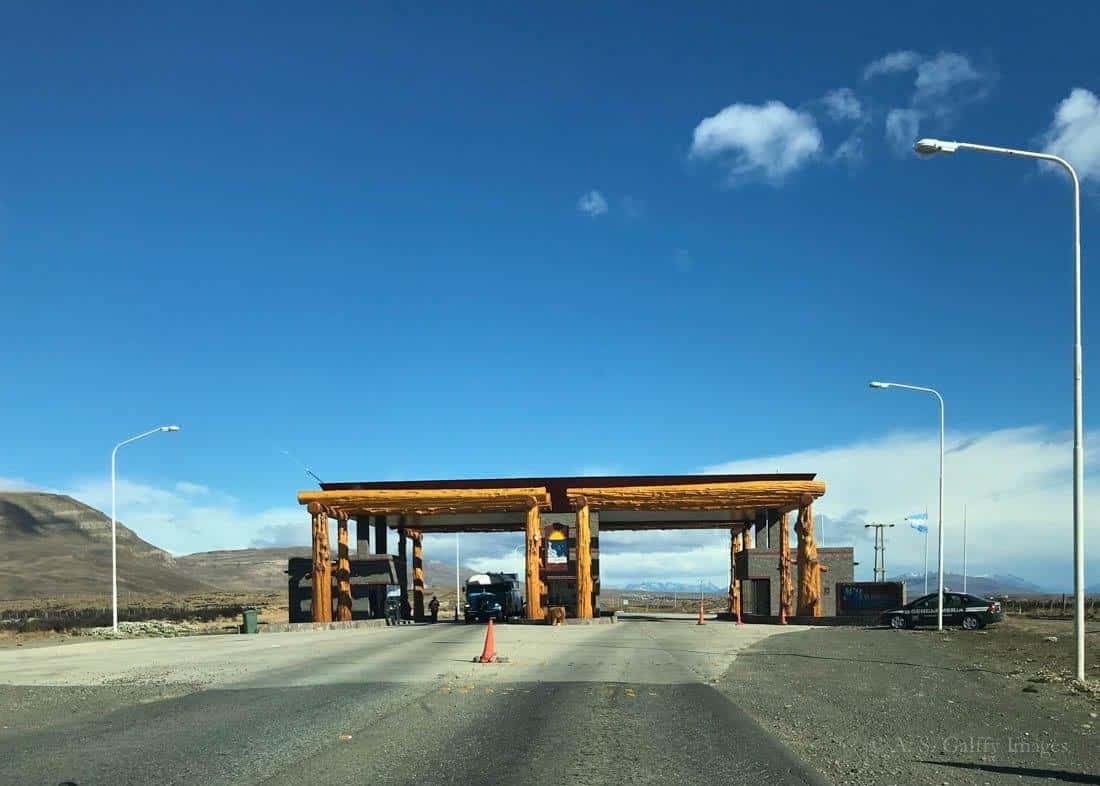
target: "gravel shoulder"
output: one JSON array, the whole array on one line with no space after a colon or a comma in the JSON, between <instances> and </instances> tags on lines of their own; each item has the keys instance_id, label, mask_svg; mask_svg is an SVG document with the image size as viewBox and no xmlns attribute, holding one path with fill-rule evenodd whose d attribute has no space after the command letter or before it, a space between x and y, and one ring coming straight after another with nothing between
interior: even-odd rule
<instances>
[{"instance_id":1,"label":"gravel shoulder","mask_svg":"<svg viewBox=\"0 0 1100 786\"><path fill-rule=\"evenodd\" d=\"M826 628L786 634L762 640L743 652L722 680L720 689L825 776L837 784L910 784L1077 783L1100 784L1100 698L1073 690L1063 679L1071 662L1072 626L1060 621L1011 620L978 632L847 628ZM1100 624L1089 627L1087 672L1094 680L1100 673L1095 649L1100 645Z\"/></svg>"}]
</instances>

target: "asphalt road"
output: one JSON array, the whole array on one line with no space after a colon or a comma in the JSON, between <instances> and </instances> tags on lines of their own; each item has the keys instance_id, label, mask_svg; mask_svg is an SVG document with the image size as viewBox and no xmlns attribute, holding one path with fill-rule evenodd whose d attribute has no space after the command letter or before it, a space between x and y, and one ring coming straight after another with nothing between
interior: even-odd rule
<instances>
[{"instance_id":1,"label":"asphalt road","mask_svg":"<svg viewBox=\"0 0 1100 786\"><path fill-rule=\"evenodd\" d=\"M497 626L497 651L509 661L482 666L469 661L481 651L484 626L444 625L385 629L85 643L0 653L0 781L16 784L207 784L332 782L397 784L814 783L816 776L720 691L724 680L736 679L736 653L778 630L772 626L695 625L689 620L653 620L604 625L558 627Z\"/></svg>"}]
</instances>

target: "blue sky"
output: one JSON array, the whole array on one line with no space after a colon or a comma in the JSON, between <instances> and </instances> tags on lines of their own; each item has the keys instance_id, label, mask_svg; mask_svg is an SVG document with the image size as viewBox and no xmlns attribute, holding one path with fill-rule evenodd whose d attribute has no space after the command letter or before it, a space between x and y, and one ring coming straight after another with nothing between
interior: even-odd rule
<instances>
[{"instance_id":1,"label":"blue sky","mask_svg":"<svg viewBox=\"0 0 1100 786\"><path fill-rule=\"evenodd\" d=\"M917 14L794 3L748 11L711 5L674 13L619 4L461 9L377 5L130 9L43 3L5 7L0 21L0 323L5 340L0 473L8 485L73 490L99 500L112 443L162 422L180 422L182 433L125 449L123 470L134 492L129 520L145 537L179 551L254 539L294 514L293 494L307 479L281 449L300 455L325 479L680 471L855 456L864 445L918 452L935 420L932 401L864 388L871 377L939 386L948 400L948 425L961 440L1027 435L1017 453L988 455L990 487L955 488L954 502L985 495L991 529L1007 519L1002 485L1043 445L1063 442L1070 424L1070 224L1066 181L1025 162L973 154L922 162L900 145L915 134L1063 150L1084 174L1086 403L1097 393L1089 372L1096 284L1088 269L1100 177L1100 75L1092 41L1100 10L1027 7L992 17L932 4ZM1013 514L1061 532L1069 528L1068 473L1055 459L1020 476L1043 495L1043 510ZM838 522L881 515L869 502L890 457L877 457L844 488L830 487ZM898 501L897 507L935 505L924 478ZM1065 541L1056 537L1044 571L1069 569ZM1005 565L998 572L1039 572L1034 565Z\"/></svg>"}]
</instances>

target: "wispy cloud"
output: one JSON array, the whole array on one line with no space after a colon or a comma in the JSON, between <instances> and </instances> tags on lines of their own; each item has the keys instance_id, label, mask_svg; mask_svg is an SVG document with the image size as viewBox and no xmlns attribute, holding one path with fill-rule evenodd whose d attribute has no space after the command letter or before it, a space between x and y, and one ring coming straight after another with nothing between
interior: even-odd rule
<instances>
[{"instance_id":1,"label":"wispy cloud","mask_svg":"<svg viewBox=\"0 0 1100 786\"><path fill-rule=\"evenodd\" d=\"M891 52L867 65L863 75L865 81L879 77L901 74L913 74L912 89L903 106L898 106L888 111L885 120L886 138L896 152L908 153L923 121L934 117L940 126L948 125L959 110L965 105L985 98L996 80L996 74L991 68L979 67L965 54L954 52L941 52L934 55L925 55L909 50Z\"/></svg>"},{"instance_id":2,"label":"wispy cloud","mask_svg":"<svg viewBox=\"0 0 1100 786\"><path fill-rule=\"evenodd\" d=\"M758 105L738 103L726 107L716 114L702 120L694 129L691 153L694 158L719 161L728 169L730 180L734 182L760 176L773 183L777 183L818 156L823 148L822 136L813 117L807 112L794 109L779 101L771 101Z\"/></svg>"},{"instance_id":3,"label":"wispy cloud","mask_svg":"<svg viewBox=\"0 0 1100 786\"><path fill-rule=\"evenodd\" d=\"M897 73L912 70L923 58L918 53L907 50L899 50L887 54L873 61L864 68L863 79L868 80L880 75Z\"/></svg>"},{"instance_id":4,"label":"wispy cloud","mask_svg":"<svg viewBox=\"0 0 1100 786\"><path fill-rule=\"evenodd\" d=\"M827 114L833 121L860 121L865 117L866 111L862 101L851 88L841 87L827 92L821 100Z\"/></svg>"},{"instance_id":5,"label":"wispy cloud","mask_svg":"<svg viewBox=\"0 0 1100 786\"><path fill-rule=\"evenodd\" d=\"M598 217L608 212L608 202L601 192L597 190L592 190L579 197L577 204L577 209L581 212L593 217Z\"/></svg>"},{"instance_id":6,"label":"wispy cloud","mask_svg":"<svg viewBox=\"0 0 1100 786\"><path fill-rule=\"evenodd\" d=\"M1100 180L1100 100L1095 93L1083 88L1074 88L1067 98L1063 99L1055 109L1051 124L1041 136L1041 143L1045 150L1067 159L1075 168L1082 179ZM1052 172L1056 170L1052 167L1044 167Z\"/></svg>"}]
</instances>

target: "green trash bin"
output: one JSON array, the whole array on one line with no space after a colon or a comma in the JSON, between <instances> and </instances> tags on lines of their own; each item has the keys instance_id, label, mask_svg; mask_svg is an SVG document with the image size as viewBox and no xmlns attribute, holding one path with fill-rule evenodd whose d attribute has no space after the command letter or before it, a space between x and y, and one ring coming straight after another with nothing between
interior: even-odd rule
<instances>
[{"instance_id":1,"label":"green trash bin","mask_svg":"<svg viewBox=\"0 0 1100 786\"><path fill-rule=\"evenodd\" d=\"M241 627L241 633L246 634L258 634L258 610L254 609L246 609L242 611L243 623Z\"/></svg>"}]
</instances>

